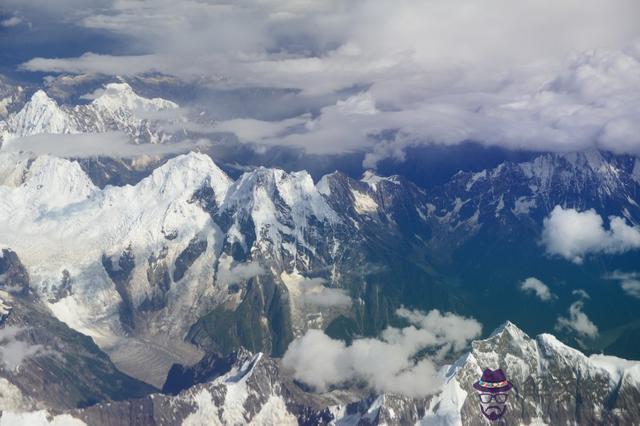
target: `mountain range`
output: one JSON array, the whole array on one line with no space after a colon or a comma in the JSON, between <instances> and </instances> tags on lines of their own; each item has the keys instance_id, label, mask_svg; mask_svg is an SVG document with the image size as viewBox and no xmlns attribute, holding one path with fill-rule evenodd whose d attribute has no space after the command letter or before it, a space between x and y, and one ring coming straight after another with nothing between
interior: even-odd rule
<instances>
[{"instance_id":1,"label":"mountain range","mask_svg":"<svg viewBox=\"0 0 640 426\"><path fill-rule=\"evenodd\" d=\"M630 288L640 258L634 249L569 259L550 249L543 236L555 209L618 218L631 230L640 225L640 159L606 152L543 153L529 161L504 163L482 171L460 172L443 184L426 189L400 176L380 176L369 170L358 180L336 171L315 181L308 172L254 166L234 180L205 153L195 152L155 160L118 183L103 178L131 165L106 161L55 157L10 149L14 142L33 135L122 132L135 144L172 144L188 130L175 131L180 106L168 100L141 98L123 81L94 92L86 105L60 105L41 90L28 99L17 88L0 103L8 106L0 128L0 284L2 340L17 345L23 355L3 369L3 424L20 415L82 421L88 424L202 424L203 418L216 418L222 423L387 424L483 424L469 395L470 385L485 366L506 367L518 391L507 415L508 422L532 423L630 424L639 415L638 364L612 356L640 359L639 293ZM442 368L443 392L422 400L391 394L367 394L365 389L337 389L325 394L314 393L288 375L279 362L292 341L314 328L348 343L402 324L394 313L399 308L452 311L478 320L487 330L506 322L486 340L474 342L471 352ZM530 277L545 285L549 298L536 297L522 286ZM568 326L583 314L596 329L595 333ZM588 355L570 348L551 335L528 336L550 331ZM23 95L22 107L12 103Z\"/></svg>"},{"instance_id":2,"label":"mountain range","mask_svg":"<svg viewBox=\"0 0 640 426\"><path fill-rule=\"evenodd\" d=\"M166 140L167 136L153 125L157 124L158 114L177 109L179 105L161 98L148 99L137 95L126 82L108 83L104 88L89 96L90 103L73 106L61 106L43 90L37 90L18 112L8 115L3 124L1 139L8 141L13 138L43 134L95 133L111 131L122 131L128 133L136 143L158 143ZM15 102L16 94L9 94L2 102L9 105ZM23 93L18 88L16 93Z\"/></svg>"},{"instance_id":3,"label":"mountain range","mask_svg":"<svg viewBox=\"0 0 640 426\"><path fill-rule=\"evenodd\" d=\"M212 358L198 364L197 371L205 381L194 381L194 369L172 370L167 384L190 378L188 389L173 393L167 388L163 394L154 393L142 398L118 402L99 403L86 408L69 410L42 409L24 412L4 411L0 424L11 424L50 421L44 424L102 425L138 424L143 425L168 424L198 425L202 424L357 425L427 425L450 424L481 425L489 424L481 415L478 401L471 386L479 377L483 366L507 368L513 388L510 403L503 419L508 424L634 424L640 414L637 403L640 374L640 363L602 355L587 356L561 343L552 335L544 334L531 338L509 321L498 328L485 340L474 341L471 350L451 365L442 366L440 372L445 386L440 393L424 398L412 398L397 394L363 394L361 399L339 390L320 395L305 392L290 378L277 359L240 350L223 359Z\"/></svg>"}]
</instances>

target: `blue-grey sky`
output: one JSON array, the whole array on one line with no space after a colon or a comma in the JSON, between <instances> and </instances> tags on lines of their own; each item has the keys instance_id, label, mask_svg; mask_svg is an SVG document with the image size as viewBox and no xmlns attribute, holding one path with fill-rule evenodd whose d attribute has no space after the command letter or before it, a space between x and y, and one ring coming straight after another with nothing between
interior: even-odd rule
<instances>
[{"instance_id":1,"label":"blue-grey sky","mask_svg":"<svg viewBox=\"0 0 640 426\"><path fill-rule=\"evenodd\" d=\"M48 4L38 5L34 2L15 2L8 0L0 3L0 72L7 75L23 80L40 81L46 73L20 70L19 65L35 57L71 57L81 55L87 51L91 51L105 54L120 54L133 52L127 38L112 32L99 29L89 28L83 25L80 19L74 19L71 10L71 4L62 7L57 13L53 10L45 9ZM80 2L74 6L82 9Z\"/></svg>"}]
</instances>

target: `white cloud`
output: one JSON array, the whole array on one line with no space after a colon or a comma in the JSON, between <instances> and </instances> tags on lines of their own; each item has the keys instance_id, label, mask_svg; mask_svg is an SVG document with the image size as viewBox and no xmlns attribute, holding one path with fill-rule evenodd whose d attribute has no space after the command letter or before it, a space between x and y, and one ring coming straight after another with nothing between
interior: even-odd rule
<instances>
[{"instance_id":1,"label":"white cloud","mask_svg":"<svg viewBox=\"0 0 640 426\"><path fill-rule=\"evenodd\" d=\"M543 301L551 301L555 296L550 290L548 286L538 279L534 277L530 277L521 282L520 289L524 292L530 294L536 294L534 295Z\"/></svg>"},{"instance_id":2,"label":"white cloud","mask_svg":"<svg viewBox=\"0 0 640 426\"><path fill-rule=\"evenodd\" d=\"M339 307L346 308L351 306L352 300L345 289L326 287L327 280L323 278L309 278L297 273L289 274L284 273L280 276L288 289L290 294L296 301L304 305L308 305L326 308L333 307Z\"/></svg>"},{"instance_id":3,"label":"white cloud","mask_svg":"<svg viewBox=\"0 0 640 426\"><path fill-rule=\"evenodd\" d=\"M622 289L629 295L633 297L638 298L640 299L640 280L636 279L628 279L622 281L621 284Z\"/></svg>"},{"instance_id":4,"label":"white cloud","mask_svg":"<svg viewBox=\"0 0 640 426\"><path fill-rule=\"evenodd\" d=\"M0 26L5 28L14 27L22 23L23 19L19 17L15 16L12 17L1 21L0 22Z\"/></svg>"},{"instance_id":5,"label":"white cloud","mask_svg":"<svg viewBox=\"0 0 640 426\"><path fill-rule=\"evenodd\" d=\"M640 248L640 229L627 224L624 218L613 216L609 217L609 229L605 229L603 219L593 209L581 212L571 208L565 209L560 206L556 206L548 217L544 219L542 235L542 242L549 254L561 256L575 263L582 263L586 255L602 253L614 254Z\"/></svg>"},{"instance_id":6,"label":"white cloud","mask_svg":"<svg viewBox=\"0 0 640 426\"><path fill-rule=\"evenodd\" d=\"M206 140L191 141L187 140L175 143L155 144L132 144L128 136L121 132L109 132L105 133L63 134L41 134L11 139L5 142L1 147L1 151L22 151L37 154L47 154L59 157L74 158L80 158L100 156L107 156L123 158L130 158L145 155L166 155L186 152L209 146L210 142Z\"/></svg>"},{"instance_id":7,"label":"white cloud","mask_svg":"<svg viewBox=\"0 0 640 426\"><path fill-rule=\"evenodd\" d=\"M233 119L220 122L211 127L209 131L230 132L235 133L241 142L263 142L271 138L277 138L293 128L304 125L307 121L307 116L302 116L280 121L267 121L252 119Z\"/></svg>"},{"instance_id":8,"label":"white cloud","mask_svg":"<svg viewBox=\"0 0 640 426\"><path fill-rule=\"evenodd\" d=\"M23 64L22 68L29 71L63 72L114 75L134 75L146 72L159 71L154 64L159 58L155 55L133 56L120 56L116 57L108 55L102 55L88 52L76 58L34 58ZM124 64L128 71L122 73Z\"/></svg>"},{"instance_id":9,"label":"white cloud","mask_svg":"<svg viewBox=\"0 0 640 426\"><path fill-rule=\"evenodd\" d=\"M437 368L434 359L440 359L451 350L460 351L474 338L480 336L481 326L476 320L461 317L451 313L442 314L435 309L426 314L401 308L395 313L412 324L402 329L389 327L377 338L366 338L356 339L349 347L341 341L332 339L319 330L310 330L302 337L291 343L283 358L283 365L293 371L294 377L320 391L324 391L331 386L355 380L361 381L377 391L386 392L394 392L417 397L437 393L442 383L437 373ZM416 361L415 356L425 349L435 354L430 358L426 357Z\"/></svg>"},{"instance_id":10,"label":"white cloud","mask_svg":"<svg viewBox=\"0 0 640 426\"><path fill-rule=\"evenodd\" d=\"M0 360L6 369L12 371L17 369L26 358L43 355L47 352L42 345L33 345L17 338L17 337L25 332L24 328L12 326L6 326L0 330Z\"/></svg>"},{"instance_id":11,"label":"white cloud","mask_svg":"<svg viewBox=\"0 0 640 426\"><path fill-rule=\"evenodd\" d=\"M556 330L561 330L565 329L574 331L579 335L594 338L598 335L598 328L587 316L582 310L584 305L584 301L580 300L572 304L569 309L569 318L563 317L559 317L556 324Z\"/></svg>"},{"instance_id":12,"label":"white cloud","mask_svg":"<svg viewBox=\"0 0 640 426\"><path fill-rule=\"evenodd\" d=\"M303 303L322 307L331 307L335 306L340 307L350 307L352 302L350 297L344 289L325 287L326 280L321 278L306 278L297 282L298 285L302 294L301 299Z\"/></svg>"},{"instance_id":13,"label":"white cloud","mask_svg":"<svg viewBox=\"0 0 640 426\"><path fill-rule=\"evenodd\" d=\"M624 292L630 296L640 299L640 273L636 272L626 272L616 271L611 274L607 275L606 274L603 278L611 280L619 281L620 285Z\"/></svg>"},{"instance_id":14,"label":"white cloud","mask_svg":"<svg viewBox=\"0 0 640 426\"><path fill-rule=\"evenodd\" d=\"M588 293L585 290L581 289L576 289L572 291L572 294L581 298L582 299L590 299L590 297Z\"/></svg>"},{"instance_id":15,"label":"white cloud","mask_svg":"<svg viewBox=\"0 0 640 426\"><path fill-rule=\"evenodd\" d=\"M222 255L219 260L218 268L216 276L218 283L225 285L237 284L262 274L265 272L258 262L254 261L242 263L235 263L232 257L227 255Z\"/></svg>"}]
</instances>

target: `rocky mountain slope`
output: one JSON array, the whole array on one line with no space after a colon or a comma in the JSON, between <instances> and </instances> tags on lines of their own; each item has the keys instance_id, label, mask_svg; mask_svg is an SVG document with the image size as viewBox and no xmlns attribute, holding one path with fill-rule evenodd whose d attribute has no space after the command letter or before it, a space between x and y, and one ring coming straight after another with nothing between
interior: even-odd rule
<instances>
[{"instance_id":1,"label":"rocky mountain slope","mask_svg":"<svg viewBox=\"0 0 640 426\"><path fill-rule=\"evenodd\" d=\"M472 385L480 376L484 368L502 368L513 385L504 420L508 424L538 425L545 424L633 424L640 416L637 405L640 386L640 363L599 355L587 356L561 343L553 335L543 334L533 339L511 323L506 323L485 340L475 341L470 352L459 358L452 366L442 366L442 389L430 398L414 399L396 394L371 394L358 401L356 394L336 390L325 394L307 393L290 379L277 360L243 351L235 354L225 371L218 372L211 380L196 384L174 396L157 394L136 400L98 404L88 408L61 413L50 409L49 415L56 419L65 415L81 424L102 425L144 425L167 424L198 425L213 424L236 425L244 424L363 425L432 425L436 424L459 425L479 425L490 424L482 417ZM0 417L0 422L29 419L42 414L9 412Z\"/></svg>"},{"instance_id":2,"label":"rocky mountain slope","mask_svg":"<svg viewBox=\"0 0 640 426\"><path fill-rule=\"evenodd\" d=\"M3 249L0 253L0 298L3 312L0 318L0 398L3 402L3 409L23 410L40 408L67 409L91 405L104 400L118 400L138 397L154 392L154 388L121 373L90 338L75 331L54 317L44 304L32 292L29 285L29 275L14 252Z\"/></svg>"}]
</instances>

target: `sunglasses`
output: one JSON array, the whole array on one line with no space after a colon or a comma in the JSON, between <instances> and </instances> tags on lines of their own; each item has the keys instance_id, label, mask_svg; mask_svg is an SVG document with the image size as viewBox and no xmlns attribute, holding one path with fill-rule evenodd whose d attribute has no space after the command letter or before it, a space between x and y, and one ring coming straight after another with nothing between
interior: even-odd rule
<instances>
[{"instance_id":1,"label":"sunglasses","mask_svg":"<svg viewBox=\"0 0 640 426\"><path fill-rule=\"evenodd\" d=\"M483 393L478 395L482 403L489 403L493 400L497 401L496 402L501 404L506 402L507 400L508 394L504 393L498 393L494 394L488 393Z\"/></svg>"}]
</instances>

